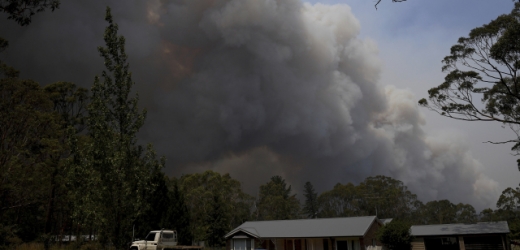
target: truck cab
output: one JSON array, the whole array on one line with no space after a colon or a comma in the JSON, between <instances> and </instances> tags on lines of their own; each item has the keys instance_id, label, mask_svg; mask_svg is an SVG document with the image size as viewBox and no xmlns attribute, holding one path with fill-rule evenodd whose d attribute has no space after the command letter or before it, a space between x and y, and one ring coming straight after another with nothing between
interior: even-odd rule
<instances>
[{"instance_id":1,"label":"truck cab","mask_svg":"<svg viewBox=\"0 0 520 250\"><path fill-rule=\"evenodd\" d=\"M177 234L175 230L153 230L155 231L150 231L144 240L136 241L133 242L129 250L163 250L176 249L177 243Z\"/></svg>"}]
</instances>

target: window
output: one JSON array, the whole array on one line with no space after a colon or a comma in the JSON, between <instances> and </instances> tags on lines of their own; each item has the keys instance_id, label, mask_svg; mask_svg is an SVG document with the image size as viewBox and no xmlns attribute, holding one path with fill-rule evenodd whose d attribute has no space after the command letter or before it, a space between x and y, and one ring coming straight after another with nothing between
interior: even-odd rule
<instances>
[{"instance_id":1,"label":"window","mask_svg":"<svg viewBox=\"0 0 520 250\"><path fill-rule=\"evenodd\" d=\"M464 243L466 247L466 249L487 249L492 250L499 249L503 249L503 245L502 238L500 235L480 235L482 236L474 237L464 237Z\"/></svg>"},{"instance_id":2,"label":"window","mask_svg":"<svg viewBox=\"0 0 520 250\"><path fill-rule=\"evenodd\" d=\"M349 250L348 245L348 241L344 240L339 240L337 241L336 242L337 250Z\"/></svg>"},{"instance_id":3,"label":"window","mask_svg":"<svg viewBox=\"0 0 520 250\"><path fill-rule=\"evenodd\" d=\"M156 233L154 232L152 232L148 234L145 239L147 241L154 241L155 239L155 237Z\"/></svg>"},{"instance_id":4,"label":"window","mask_svg":"<svg viewBox=\"0 0 520 250\"><path fill-rule=\"evenodd\" d=\"M174 234L172 233L163 233L162 236L162 240L167 241L175 241L174 238Z\"/></svg>"},{"instance_id":5,"label":"window","mask_svg":"<svg viewBox=\"0 0 520 250\"><path fill-rule=\"evenodd\" d=\"M234 246L234 250L250 250L251 248L251 241L247 239L235 239L233 240Z\"/></svg>"},{"instance_id":6,"label":"window","mask_svg":"<svg viewBox=\"0 0 520 250\"><path fill-rule=\"evenodd\" d=\"M429 250L459 250L459 245L457 237L425 237L424 240L425 244L425 248Z\"/></svg>"},{"instance_id":7,"label":"window","mask_svg":"<svg viewBox=\"0 0 520 250\"><path fill-rule=\"evenodd\" d=\"M323 239L323 249L325 250L329 250L328 244L329 246L328 241L328 239Z\"/></svg>"}]
</instances>

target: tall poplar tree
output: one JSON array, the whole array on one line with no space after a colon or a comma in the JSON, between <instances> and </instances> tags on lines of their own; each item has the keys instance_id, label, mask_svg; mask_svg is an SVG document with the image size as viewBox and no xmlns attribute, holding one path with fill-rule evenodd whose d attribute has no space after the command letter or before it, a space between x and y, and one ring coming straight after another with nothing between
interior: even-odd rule
<instances>
[{"instance_id":1,"label":"tall poplar tree","mask_svg":"<svg viewBox=\"0 0 520 250\"><path fill-rule=\"evenodd\" d=\"M77 189L76 198L76 216L95 222L101 242L111 243L118 249L125 249L125 244L131 240L132 227L138 217L148 207L146 197L155 187L151 179L164 165L164 159L158 160L151 144L145 148L137 144L136 134L144 123L146 111L138 109L138 96L130 97L131 90L133 83L125 50L125 37L117 35L118 27L113 21L110 10L107 6L105 21L109 24L105 31L104 38L107 47L99 47L98 50L105 61L106 70L102 72L101 78L96 76L91 92L91 102L88 107L87 125L90 138L78 153L75 159L76 167L73 172L77 185L82 187Z\"/></svg>"}]
</instances>

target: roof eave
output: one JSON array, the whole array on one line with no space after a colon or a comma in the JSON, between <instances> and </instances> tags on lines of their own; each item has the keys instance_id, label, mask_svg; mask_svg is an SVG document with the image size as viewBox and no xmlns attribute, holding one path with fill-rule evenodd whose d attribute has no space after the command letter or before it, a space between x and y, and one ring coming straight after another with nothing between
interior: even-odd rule
<instances>
[{"instance_id":1,"label":"roof eave","mask_svg":"<svg viewBox=\"0 0 520 250\"><path fill-rule=\"evenodd\" d=\"M260 236L250 232L244 229L240 228L237 228L233 230L224 236L225 239L226 237L226 239L239 232L242 232L252 237L257 238L261 238Z\"/></svg>"}]
</instances>

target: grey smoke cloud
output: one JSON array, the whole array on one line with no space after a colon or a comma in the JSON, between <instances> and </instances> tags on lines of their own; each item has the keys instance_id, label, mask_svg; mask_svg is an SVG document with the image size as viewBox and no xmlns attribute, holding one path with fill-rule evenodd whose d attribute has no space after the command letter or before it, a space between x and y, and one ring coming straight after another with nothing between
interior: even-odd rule
<instances>
[{"instance_id":1,"label":"grey smoke cloud","mask_svg":"<svg viewBox=\"0 0 520 250\"><path fill-rule=\"evenodd\" d=\"M449 198L452 202L472 203L478 210L493 205L498 197L497 183L481 173L481 164L472 157L462 138L452 135L426 135L422 128L424 121L414 95L409 91L378 83L381 70L377 46L374 41L359 38L360 25L347 5L313 5L294 0L152 0L148 1L101 1L88 4L80 1L64 2L61 11L45 14L31 26L24 28L8 25L0 30L15 45L0 57L44 84L59 80L68 80L89 87L94 75L99 74L102 62L95 52L95 46L102 44L103 18L106 3L114 9L114 16L127 40L131 66L143 104L150 112L142 135L143 141L150 141L168 159L166 172L177 175L210 169L227 172L244 183L245 189L254 194L258 185L267 182L271 175L283 175L298 191L305 181L311 181L321 192L340 182L359 182L369 175L384 174L401 180L424 200Z\"/></svg>"}]
</instances>

